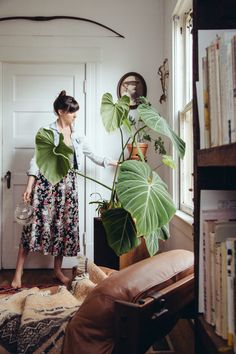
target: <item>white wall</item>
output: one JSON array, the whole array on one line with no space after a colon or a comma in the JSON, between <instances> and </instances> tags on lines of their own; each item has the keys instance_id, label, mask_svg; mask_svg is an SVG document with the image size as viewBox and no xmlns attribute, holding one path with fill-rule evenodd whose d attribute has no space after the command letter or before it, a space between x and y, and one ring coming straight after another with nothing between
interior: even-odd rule
<instances>
[{"instance_id":1,"label":"white wall","mask_svg":"<svg viewBox=\"0 0 236 354\"><path fill-rule=\"evenodd\" d=\"M14 21L0 23L1 42L8 46L12 43L20 51L29 50L29 58L32 47L32 32L34 36L34 46L39 45L43 46L49 39L47 35L51 35L51 45L64 51L66 47L87 48L97 48L101 50L101 57L99 99L104 92L111 92L116 99L117 83L122 75L130 71L135 71L141 74L146 80L149 100L156 106L161 93L159 78L156 71L163 61L164 36L163 27L164 0L149 0L145 3L140 0L102 0L98 2L91 0L81 1L83 0L51 1L43 0L39 1L33 0L25 0L19 1L11 0L9 1L1 1L0 6L1 17L10 16L37 16L63 15L85 17L107 25L125 36L125 39L111 37L111 33L92 24L73 22L66 20L40 23L30 23L26 21ZM104 153L116 158L118 149L116 142L114 145L114 135L107 136L103 128L100 133L100 139L105 147L109 146L108 151L104 149ZM109 172L102 177L109 180ZM99 110L95 119L100 119ZM23 41L19 36L24 35ZM73 60L75 60L73 51ZM99 146L102 152L103 148Z\"/></svg>"},{"instance_id":2,"label":"white wall","mask_svg":"<svg viewBox=\"0 0 236 354\"><path fill-rule=\"evenodd\" d=\"M169 67L171 71L171 16L176 0L148 0L144 2L140 0L102 0L98 2L93 0L50 0L20 0L1 0L0 5L1 17L12 16L48 16L59 15L85 17L101 23L124 35L124 39L115 37L112 33L95 25L77 21L61 20L40 23L24 21L18 21L0 22L0 45L3 49L1 55L4 60L4 48L8 48L7 52L10 53L13 61L21 60L27 56L29 62L36 50L49 47L58 54L58 61L60 61L60 53L66 54L69 60L73 62L86 60L90 63L94 60L98 62L98 77L97 100L94 104L96 108L94 114L89 117L89 123L92 127L94 122L100 122L94 126L101 128L95 132L96 138L93 145L96 151L102 154L117 158L120 151L119 134L108 135L102 127L99 111L100 100L103 92L111 92L116 100L117 84L122 75L130 71L136 71L144 77L147 85L147 96L151 102L167 119L171 119L171 90L169 89L169 95L167 103L160 105L159 100L161 92L160 78L156 72L166 56L169 60ZM113 174L112 170L104 170L99 167L96 171L96 176L102 179L105 183L110 184ZM149 160L152 166L156 166L157 156L152 150L149 154ZM174 246L176 246L176 240L180 240L180 247L186 243L173 230ZM158 173L169 182L169 170L164 168ZM102 191L105 198L107 192L96 187L97 191ZM168 86L171 87L171 75ZM50 50L47 55L50 56Z\"/></svg>"},{"instance_id":3,"label":"white wall","mask_svg":"<svg viewBox=\"0 0 236 354\"><path fill-rule=\"evenodd\" d=\"M59 63L62 57L67 56L67 60L73 62L79 61L98 62L98 77L97 102L93 102L96 108L94 114L89 116L89 125L100 128L95 132L96 138L93 145L96 151L102 154L117 158L120 151L119 138L118 134L108 135L102 127L99 109L101 96L105 92L111 92L116 100L117 84L122 75L130 71L136 71L144 77L147 85L147 95L152 104L164 115L168 112L167 108L159 104L161 92L160 78L156 72L166 56L165 50L168 37L166 33L168 26L165 19L167 7L172 6L173 0L148 0L144 2L140 0L102 0L98 2L93 0L69 0L65 1L59 0L43 0L39 1L33 0L2 0L0 4L1 17L12 16L44 16L63 15L89 18L112 28L123 35L124 39L115 37L112 33L93 24L66 20L58 20L51 22L40 22L18 21L0 22L0 36L1 58L7 53L6 60L10 56L12 61L31 60L39 50L39 62L42 58L43 49L47 53L43 60L50 60L50 51L56 52ZM104 170L99 167L96 171L96 176L102 179L105 183L110 184L113 175L112 170ZM150 151L149 156L152 165L156 166L156 155ZM106 191L96 187L100 191L106 196ZM161 171L161 175L165 175L165 171Z\"/></svg>"}]
</instances>

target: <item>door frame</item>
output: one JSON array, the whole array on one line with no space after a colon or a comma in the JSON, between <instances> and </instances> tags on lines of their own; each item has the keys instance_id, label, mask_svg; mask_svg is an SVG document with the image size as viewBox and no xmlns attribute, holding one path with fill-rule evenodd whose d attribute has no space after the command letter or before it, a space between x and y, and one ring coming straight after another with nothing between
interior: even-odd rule
<instances>
[{"instance_id":1,"label":"door frame","mask_svg":"<svg viewBox=\"0 0 236 354\"><path fill-rule=\"evenodd\" d=\"M84 85L85 91L85 118L86 122L85 129L86 136L89 141L93 142L93 149L96 150L101 142L98 134L96 134L99 128L99 99L100 77L101 49L97 47L68 47L64 48L64 38L57 37L57 42L55 47L52 39L43 37L43 43L36 41L36 48L34 38L27 38L27 50L21 50L15 45L5 47L5 43L0 41L0 146L2 146L3 128L3 94L2 90L3 82L3 63L30 64L54 63L69 64L85 64L85 81ZM86 203L84 213L84 219L85 231L83 235L80 235L81 245L81 252L85 254L91 259L93 259L93 218L95 214L94 208ZM3 165L3 157L1 153L0 162L1 187L0 193L0 270L2 267L2 248L3 230L2 217L3 195L3 188L5 188ZM96 185L93 181L86 182L85 195L85 200L89 200L90 193L96 192ZM89 169L91 177L97 178L99 174L96 169L96 166L89 161L86 161L86 168ZM21 44L25 39L23 35L22 38L18 38Z\"/></svg>"}]
</instances>

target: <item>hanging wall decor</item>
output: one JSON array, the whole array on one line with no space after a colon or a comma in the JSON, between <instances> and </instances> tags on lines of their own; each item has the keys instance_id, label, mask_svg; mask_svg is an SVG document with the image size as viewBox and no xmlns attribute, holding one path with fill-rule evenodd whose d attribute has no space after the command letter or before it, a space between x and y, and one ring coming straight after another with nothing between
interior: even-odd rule
<instances>
[{"instance_id":1,"label":"hanging wall decor","mask_svg":"<svg viewBox=\"0 0 236 354\"><path fill-rule=\"evenodd\" d=\"M126 95L130 97L130 109L134 109L137 108L138 104L138 99L141 95L142 96L146 97L147 91L146 83L143 77L139 74L135 72L129 72L124 75L121 78L118 83L117 90L117 95L119 99L122 95Z\"/></svg>"},{"instance_id":2,"label":"hanging wall decor","mask_svg":"<svg viewBox=\"0 0 236 354\"><path fill-rule=\"evenodd\" d=\"M169 76L168 61L168 60L169 59L165 58L162 65L160 66L158 70L158 74L160 77L162 91L162 95L160 97L159 101L162 105L163 100L165 103L167 99L167 80Z\"/></svg>"},{"instance_id":3,"label":"hanging wall decor","mask_svg":"<svg viewBox=\"0 0 236 354\"><path fill-rule=\"evenodd\" d=\"M117 37L121 38L125 38L125 37L111 28L105 25L93 20L81 17L71 16L11 16L9 17L0 17L0 22L6 21L21 20L35 21L39 22L48 21L65 19L68 20L75 20L79 21L88 22L95 25L102 27L113 33Z\"/></svg>"}]
</instances>

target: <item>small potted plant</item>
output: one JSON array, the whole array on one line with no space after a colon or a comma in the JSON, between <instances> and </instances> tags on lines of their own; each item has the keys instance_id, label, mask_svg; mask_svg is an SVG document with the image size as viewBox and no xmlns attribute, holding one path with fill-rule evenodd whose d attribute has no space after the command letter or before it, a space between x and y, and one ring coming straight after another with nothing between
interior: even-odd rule
<instances>
[{"instance_id":1,"label":"small potted plant","mask_svg":"<svg viewBox=\"0 0 236 354\"><path fill-rule=\"evenodd\" d=\"M129 119L132 129L133 127L134 133L134 137L137 132L137 136L136 143L134 139L131 143L127 143L127 147L129 154L129 158L131 159L140 160L140 155L139 157L137 146L135 145L138 145L146 161L146 157L148 148L148 143L153 143L154 148L155 152L159 153L161 155L166 155L166 151L162 137L154 138L151 136L150 132L147 128L147 127L144 123L141 118L135 119L134 117L130 116L129 115Z\"/></svg>"},{"instance_id":2,"label":"small potted plant","mask_svg":"<svg viewBox=\"0 0 236 354\"><path fill-rule=\"evenodd\" d=\"M132 125L129 120L130 100L128 96L123 96L115 103L111 94L107 93L102 96L101 113L103 124L107 132L111 133L119 129L121 139L121 148L119 158L119 163L116 169L110 186L105 185L99 181L95 180L76 171L79 175L92 180L110 190L111 194L107 204L108 208L101 214L101 219L106 232L107 242L118 256L128 252L140 244L141 237L144 238L149 254L153 255L157 252L159 238L164 240L169 237L168 230L168 225L176 210L172 198L167 190L167 185L153 169L147 163L137 143L137 134L145 127L170 139L179 156L183 158L185 151L185 144L169 126L167 122L150 104L145 97L140 98L140 103L137 108L139 116L143 123L143 127L134 132ZM36 158L39 169L47 174L46 178L53 183L64 177L70 168L70 149L64 144L62 135L58 146L54 146L53 138L51 130L41 129L36 137ZM125 150L129 142L136 145L140 161L125 158ZM162 160L166 165L173 167L172 157L165 154ZM41 143L46 141L50 152L45 159L46 151L39 148ZM59 171L55 171L56 163L49 163L48 159L56 160L60 159L59 163L61 167Z\"/></svg>"},{"instance_id":3,"label":"small potted plant","mask_svg":"<svg viewBox=\"0 0 236 354\"><path fill-rule=\"evenodd\" d=\"M136 145L138 145L146 161L146 157L148 146L147 140L148 141L150 141L150 135L146 133L145 128L145 126L140 118L137 120L131 116L128 116L131 127L134 131L134 137L136 132L137 134L137 139L127 144L127 148L129 153L129 158L132 159L136 160L140 160L140 157L138 153L138 149Z\"/></svg>"},{"instance_id":4,"label":"small potted plant","mask_svg":"<svg viewBox=\"0 0 236 354\"><path fill-rule=\"evenodd\" d=\"M98 195L99 198L97 200L89 202L89 204L96 204L97 206L95 210L97 211L99 217L101 217L101 216L104 212L110 208L110 201L102 198L101 194L99 193L91 193L90 196L91 198L94 195Z\"/></svg>"}]
</instances>

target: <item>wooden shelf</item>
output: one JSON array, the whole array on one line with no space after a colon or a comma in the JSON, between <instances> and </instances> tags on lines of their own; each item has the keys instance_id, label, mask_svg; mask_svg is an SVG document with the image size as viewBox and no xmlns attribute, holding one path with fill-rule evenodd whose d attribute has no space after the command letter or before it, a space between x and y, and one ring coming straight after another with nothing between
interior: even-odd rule
<instances>
[{"instance_id":1,"label":"wooden shelf","mask_svg":"<svg viewBox=\"0 0 236 354\"><path fill-rule=\"evenodd\" d=\"M212 30L222 29L227 31L229 29L236 29L236 19L235 15L236 9L236 0L193 0L193 97L193 121L194 143L194 247L196 263L195 265L196 293L196 301L198 304L199 286L198 282L200 273L199 264L199 252L201 245L199 244L200 234L200 213L201 205L200 190L236 190L236 142L230 144L204 149L199 149L200 145L200 128L198 110L196 84L199 80L199 52L198 39L199 30L211 29ZM206 322L201 314L198 314L196 309L195 328L195 334L196 354L219 354L223 352L229 354L234 354L233 349L227 346L227 342L216 334L213 327Z\"/></svg>"},{"instance_id":2,"label":"wooden shelf","mask_svg":"<svg viewBox=\"0 0 236 354\"><path fill-rule=\"evenodd\" d=\"M230 167L236 167L236 143L231 143L233 144L224 145L211 148L207 149L198 150L197 153L197 166L200 167L212 167L210 166L223 167L225 166Z\"/></svg>"},{"instance_id":3,"label":"wooden shelf","mask_svg":"<svg viewBox=\"0 0 236 354\"><path fill-rule=\"evenodd\" d=\"M204 0L196 0L197 4L196 8L196 16L197 20L196 27L199 29L236 29L235 22L235 18L236 4L235 0L217 0L219 1L211 0Z\"/></svg>"},{"instance_id":4,"label":"wooden shelf","mask_svg":"<svg viewBox=\"0 0 236 354\"><path fill-rule=\"evenodd\" d=\"M214 327L210 325L204 320L202 315L200 315L196 321L197 335L196 340L198 340L197 336L198 337L204 342L205 348L207 348L207 353L212 354L223 352L227 354L234 354L233 348L231 348L227 345L227 341L224 340L215 333L214 328Z\"/></svg>"}]
</instances>

